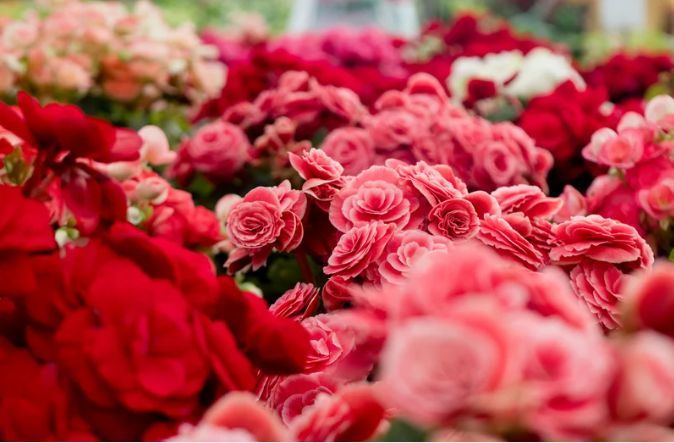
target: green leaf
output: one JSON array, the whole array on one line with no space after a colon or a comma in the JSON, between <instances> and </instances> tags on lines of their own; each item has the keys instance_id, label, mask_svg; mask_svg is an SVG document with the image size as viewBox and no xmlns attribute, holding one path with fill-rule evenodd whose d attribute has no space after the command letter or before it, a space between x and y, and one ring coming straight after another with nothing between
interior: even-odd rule
<instances>
[{"instance_id":1,"label":"green leaf","mask_svg":"<svg viewBox=\"0 0 674 443\"><path fill-rule=\"evenodd\" d=\"M395 442L400 442L405 441L414 442L429 441L427 432L406 421L400 419L396 419L392 421L388 430L384 435L377 439L378 441Z\"/></svg>"}]
</instances>

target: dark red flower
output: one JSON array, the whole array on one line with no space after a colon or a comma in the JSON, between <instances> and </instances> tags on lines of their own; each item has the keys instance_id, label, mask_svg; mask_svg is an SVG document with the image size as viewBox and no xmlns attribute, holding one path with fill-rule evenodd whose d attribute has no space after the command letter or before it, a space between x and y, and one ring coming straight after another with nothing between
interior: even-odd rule
<instances>
[{"instance_id":1,"label":"dark red flower","mask_svg":"<svg viewBox=\"0 0 674 443\"><path fill-rule=\"evenodd\" d=\"M20 92L17 99L19 112L6 104L0 102L0 125L23 141L28 148L36 152L32 167L32 174L23 187L26 195L46 194L46 187L54 176L58 179L60 196L78 221L77 227L84 235L95 231L101 223L110 223L116 220L124 220L126 216L126 200L120 187L108 177L92 167L91 161L106 163L118 161L130 161L138 158L142 140L134 131L116 128L106 121L87 116L76 106L53 103L42 107L35 99L24 92Z\"/></svg>"}]
</instances>

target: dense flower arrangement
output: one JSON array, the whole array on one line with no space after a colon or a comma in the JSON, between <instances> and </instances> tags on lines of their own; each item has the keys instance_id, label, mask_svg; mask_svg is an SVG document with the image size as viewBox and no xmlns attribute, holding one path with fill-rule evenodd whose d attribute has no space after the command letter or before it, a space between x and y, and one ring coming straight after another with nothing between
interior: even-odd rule
<instances>
[{"instance_id":1,"label":"dense flower arrangement","mask_svg":"<svg viewBox=\"0 0 674 443\"><path fill-rule=\"evenodd\" d=\"M262 22L248 15L227 31L208 30L200 41L189 27L171 29L151 5L141 2L130 10L116 3L65 1L39 15L1 23L0 83L7 98L0 111L0 440L336 441L397 440L674 440L674 266L667 259L674 256L674 99L666 94L644 100L674 67L670 55L621 54L584 69L560 46L516 34L506 23L471 15L427 26L420 37L409 42L376 30L335 29L307 35L270 37ZM194 116L195 105L220 92L220 97L206 103L180 142L146 117L174 101L184 123ZM141 112L124 129L101 103L105 103ZM217 46L221 63L214 64L207 44Z\"/></svg>"},{"instance_id":2,"label":"dense flower arrangement","mask_svg":"<svg viewBox=\"0 0 674 443\"><path fill-rule=\"evenodd\" d=\"M165 22L158 8L146 1L139 1L131 10L119 2L83 2L79 0L68 0L63 2L53 2L40 11L30 11L23 20L0 22L0 93L6 99L12 99L19 89L27 90L44 99L79 101L104 117L126 123L135 123L139 119L147 121L148 112L169 112L171 106L185 106L196 108L205 100L217 94L224 84L226 68L215 62L215 48L203 44L189 25L173 28Z\"/></svg>"}]
</instances>

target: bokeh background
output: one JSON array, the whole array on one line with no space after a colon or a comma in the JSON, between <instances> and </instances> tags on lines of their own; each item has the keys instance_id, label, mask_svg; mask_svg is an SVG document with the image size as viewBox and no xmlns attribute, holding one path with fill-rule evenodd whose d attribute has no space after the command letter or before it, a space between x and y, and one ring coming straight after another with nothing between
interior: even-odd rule
<instances>
[{"instance_id":1,"label":"bokeh background","mask_svg":"<svg viewBox=\"0 0 674 443\"><path fill-rule=\"evenodd\" d=\"M576 57L594 59L619 47L656 50L674 50L672 34L674 30L674 0L408 0L415 6L418 24L431 19L447 20L466 10L488 11L495 15L507 18L517 29L542 37L567 44ZM208 27L222 28L227 26L234 14L241 12L249 12L261 15L275 34L288 31L293 7L299 7L300 0L154 0L164 11L168 21L175 24L191 21L200 29ZM29 9L38 9L45 4L60 0L0 0L0 16L19 17ZM327 0L335 2L359 4L397 2L402 0ZM126 0L130 5L135 0Z\"/></svg>"}]
</instances>

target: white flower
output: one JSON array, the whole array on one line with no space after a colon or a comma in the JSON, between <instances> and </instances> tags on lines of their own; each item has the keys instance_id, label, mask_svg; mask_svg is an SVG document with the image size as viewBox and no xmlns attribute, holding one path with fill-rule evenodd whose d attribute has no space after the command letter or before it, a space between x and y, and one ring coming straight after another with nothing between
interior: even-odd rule
<instances>
[{"instance_id":1,"label":"white flower","mask_svg":"<svg viewBox=\"0 0 674 443\"><path fill-rule=\"evenodd\" d=\"M527 99L552 92L559 85L568 80L572 81L578 88L585 89L585 84L579 73L574 69L569 60L565 56L551 52L548 48L535 48L526 55L521 66L518 74L505 88L505 92L509 95L523 99Z\"/></svg>"}]
</instances>

